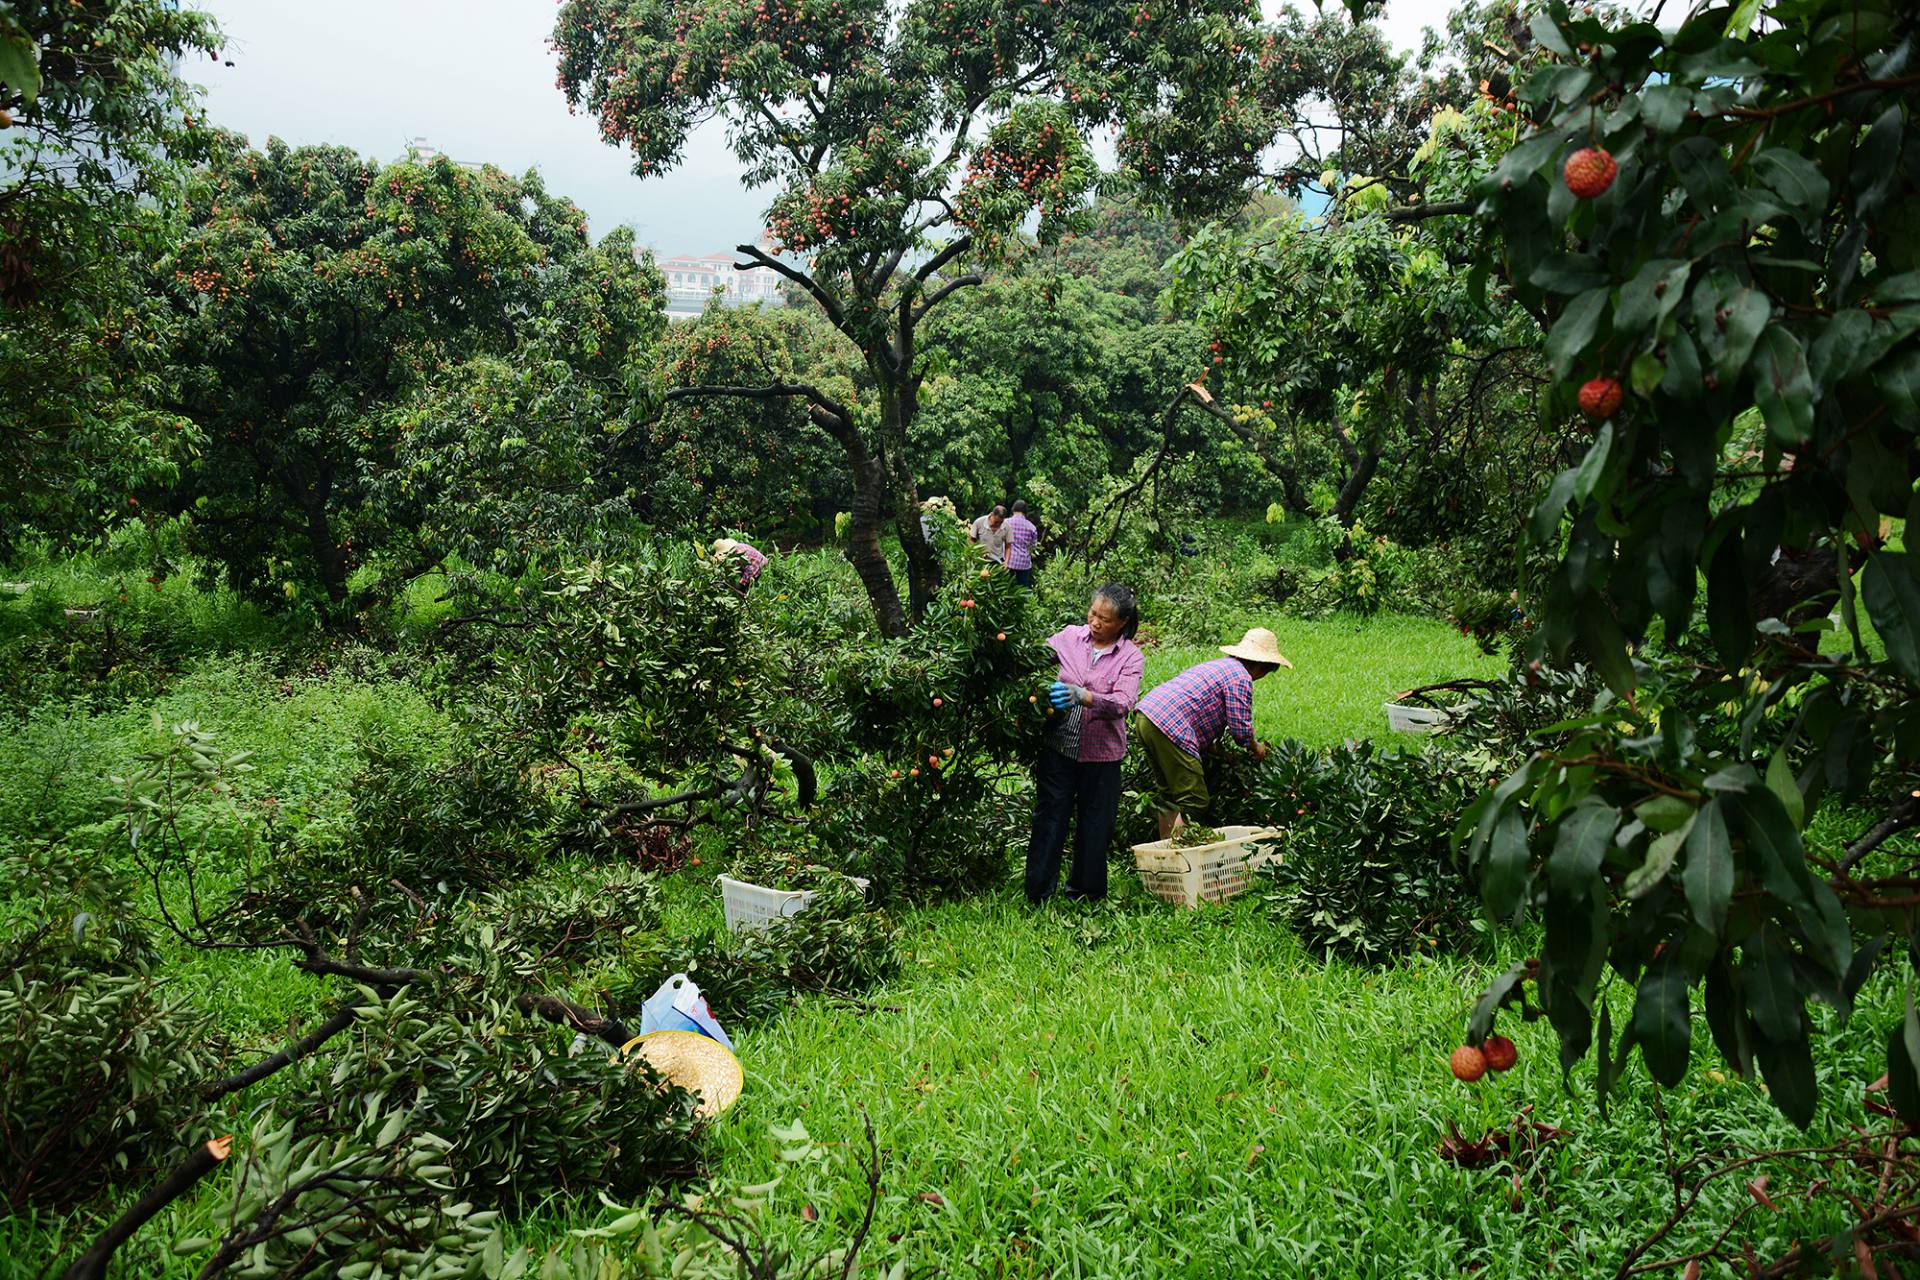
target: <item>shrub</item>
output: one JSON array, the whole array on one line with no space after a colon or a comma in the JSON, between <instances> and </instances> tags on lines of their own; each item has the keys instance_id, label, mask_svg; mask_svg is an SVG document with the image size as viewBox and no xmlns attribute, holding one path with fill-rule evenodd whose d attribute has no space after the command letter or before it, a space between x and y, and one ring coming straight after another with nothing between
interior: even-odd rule
<instances>
[{"instance_id":1,"label":"shrub","mask_svg":"<svg viewBox=\"0 0 1920 1280\"><path fill-rule=\"evenodd\" d=\"M523 961L537 967L553 961L580 963L609 957L660 925L660 892L657 878L645 871L624 867L597 869L566 863L486 896L475 908L479 917L489 923Z\"/></svg>"},{"instance_id":2,"label":"shrub","mask_svg":"<svg viewBox=\"0 0 1920 1280\"><path fill-rule=\"evenodd\" d=\"M1463 950L1482 928L1473 888L1456 867L1449 843L1457 820L1475 793L1471 778L1425 756L1377 752L1370 743L1318 752L1291 741L1279 744L1252 776L1249 798L1257 821L1284 829L1269 902L1309 948L1376 964L1419 948Z\"/></svg>"},{"instance_id":3,"label":"shrub","mask_svg":"<svg viewBox=\"0 0 1920 1280\"><path fill-rule=\"evenodd\" d=\"M778 1014L800 993L856 994L898 974L903 961L895 922L886 912L872 909L860 889L845 878L822 877L807 909L764 929L700 938L665 950L654 968L636 974L630 986L613 996L616 1006L637 1008L667 974L681 970L695 977L715 1016L727 1027L764 1020Z\"/></svg>"},{"instance_id":4,"label":"shrub","mask_svg":"<svg viewBox=\"0 0 1920 1280\"><path fill-rule=\"evenodd\" d=\"M34 1206L66 1208L84 1199L106 1182L141 1176L178 1151L178 1136L198 1115L197 1085L212 1063L205 1043L212 1018L169 996L157 978L139 970L95 967L76 960L14 967L0 985L0 1197L11 1212Z\"/></svg>"},{"instance_id":5,"label":"shrub","mask_svg":"<svg viewBox=\"0 0 1920 1280\"><path fill-rule=\"evenodd\" d=\"M300 1132L352 1132L365 1114L383 1106L403 1109L395 1131L444 1138L443 1166L456 1197L511 1211L531 1207L551 1192L579 1193L594 1187L625 1197L639 1194L662 1180L691 1173L696 1155L692 1096L661 1084L645 1068L615 1069L598 1046L570 1054L573 1033L519 1012L509 1000L445 985L418 984L363 1010L353 1031L310 1076L311 1089L289 1105Z\"/></svg>"}]
</instances>

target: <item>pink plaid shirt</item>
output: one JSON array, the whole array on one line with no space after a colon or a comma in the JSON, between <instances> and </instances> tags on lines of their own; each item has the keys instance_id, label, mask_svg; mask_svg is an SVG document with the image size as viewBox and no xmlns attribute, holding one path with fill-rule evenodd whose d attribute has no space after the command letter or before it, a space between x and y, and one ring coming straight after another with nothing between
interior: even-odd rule
<instances>
[{"instance_id":1,"label":"pink plaid shirt","mask_svg":"<svg viewBox=\"0 0 1920 1280\"><path fill-rule=\"evenodd\" d=\"M755 548L745 543L739 543L733 551L745 561L741 568L739 584L743 587L750 587L758 578L767 564L767 557Z\"/></svg>"},{"instance_id":2,"label":"pink plaid shirt","mask_svg":"<svg viewBox=\"0 0 1920 1280\"><path fill-rule=\"evenodd\" d=\"M1088 625L1066 626L1047 641L1059 659L1058 680L1088 688L1094 701L1081 708L1077 760L1088 763L1111 762L1124 759L1127 739L1125 718L1137 700L1144 663L1142 651L1130 640L1118 637L1109 651L1096 659Z\"/></svg>"},{"instance_id":3,"label":"pink plaid shirt","mask_svg":"<svg viewBox=\"0 0 1920 1280\"><path fill-rule=\"evenodd\" d=\"M1251 677L1238 658L1225 657L1191 667L1157 686L1139 700L1138 711L1160 729L1172 743L1191 756L1201 758L1225 730L1243 747L1253 748L1252 713L1253 686Z\"/></svg>"},{"instance_id":4,"label":"pink plaid shirt","mask_svg":"<svg viewBox=\"0 0 1920 1280\"><path fill-rule=\"evenodd\" d=\"M1022 513L1016 512L1004 520L1003 527L1009 532L1005 565L1008 569L1025 570L1032 567L1032 549L1038 537L1037 527Z\"/></svg>"}]
</instances>

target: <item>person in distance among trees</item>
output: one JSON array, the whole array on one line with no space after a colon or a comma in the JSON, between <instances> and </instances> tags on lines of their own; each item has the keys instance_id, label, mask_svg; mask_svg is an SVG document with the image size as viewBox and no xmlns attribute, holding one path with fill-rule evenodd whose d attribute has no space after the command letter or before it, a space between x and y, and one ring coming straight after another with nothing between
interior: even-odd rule
<instances>
[{"instance_id":1,"label":"person in distance among trees","mask_svg":"<svg viewBox=\"0 0 1920 1280\"><path fill-rule=\"evenodd\" d=\"M1004 563L1017 582L1024 587L1032 587L1032 549L1038 537L1037 527L1026 517L1027 505L1022 499L1012 503L1012 514L1006 522L1008 540Z\"/></svg>"},{"instance_id":2,"label":"person in distance among trees","mask_svg":"<svg viewBox=\"0 0 1920 1280\"><path fill-rule=\"evenodd\" d=\"M1074 827L1074 849L1065 898L1093 900L1104 897L1107 886L1107 847L1116 823L1126 745L1126 717L1137 701L1144 658L1134 639L1140 619L1134 594L1122 584L1110 583L1096 590L1089 603L1085 624L1064 627L1047 641L1060 662L1056 679L1047 690L1049 725L1035 776L1035 810L1026 863L1025 888L1029 901L1037 906L1055 892L1070 822Z\"/></svg>"},{"instance_id":3,"label":"person in distance among trees","mask_svg":"<svg viewBox=\"0 0 1920 1280\"><path fill-rule=\"evenodd\" d=\"M990 512L977 518L970 527L969 536L979 549L996 565L1004 564L1010 535L1006 521L1007 511L1003 505L996 505Z\"/></svg>"},{"instance_id":4,"label":"person in distance among trees","mask_svg":"<svg viewBox=\"0 0 1920 1280\"><path fill-rule=\"evenodd\" d=\"M1155 779L1159 838L1168 839L1184 822L1184 814L1202 815L1211 803L1202 760L1223 732L1264 760L1268 746L1254 739L1252 728L1253 683L1281 666L1291 669L1293 664L1280 653L1274 632L1258 627L1249 629L1237 645L1221 646L1222 658L1193 666L1154 688L1140 699L1132 723L1145 750Z\"/></svg>"},{"instance_id":5,"label":"person in distance among trees","mask_svg":"<svg viewBox=\"0 0 1920 1280\"><path fill-rule=\"evenodd\" d=\"M761 574L767 563L767 557L754 547L744 542L729 538L719 538L712 543L712 552L716 559L728 556L735 556L742 560L739 577L739 586L742 591L749 589Z\"/></svg>"}]
</instances>

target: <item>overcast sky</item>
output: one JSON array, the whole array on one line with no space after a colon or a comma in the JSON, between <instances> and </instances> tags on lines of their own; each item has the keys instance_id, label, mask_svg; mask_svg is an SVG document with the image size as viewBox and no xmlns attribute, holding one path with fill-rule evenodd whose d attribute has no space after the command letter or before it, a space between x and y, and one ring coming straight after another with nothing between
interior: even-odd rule
<instances>
[{"instance_id":1,"label":"overcast sky","mask_svg":"<svg viewBox=\"0 0 1920 1280\"><path fill-rule=\"evenodd\" d=\"M276 135L293 144L338 143L382 160L399 158L411 138L420 138L459 161L491 162L513 173L538 167L549 190L572 198L587 211L595 238L623 221L661 252L720 253L757 235L770 191L745 191L721 129L713 124L693 136L682 164L669 175L643 180L632 176L625 152L603 143L591 116L571 116L555 83L555 62L546 42L555 14L555 0L195 0L217 16L227 36L231 68L212 62L187 64L186 77L205 86L210 118L259 144ZM1397 45L1416 48L1422 26L1445 27L1446 0L1390 0L1384 25Z\"/></svg>"}]
</instances>

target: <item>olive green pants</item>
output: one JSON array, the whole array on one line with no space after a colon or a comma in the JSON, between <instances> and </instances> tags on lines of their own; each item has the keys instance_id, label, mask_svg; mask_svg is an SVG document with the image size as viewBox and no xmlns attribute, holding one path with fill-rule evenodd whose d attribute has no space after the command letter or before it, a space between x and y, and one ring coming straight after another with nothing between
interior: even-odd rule
<instances>
[{"instance_id":1,"label":"olive green pants","mask_svg":"<svg viewBox=\"0 0 1920 1280\"><path fill-rule=\"evenodd\" d=\"M1163 809L1173 810L1185 815L1202 815L1208 810L1210 799L1203 762L1187 753L1169 739L1162 730L1143 714L1136 712L1131 717L1132 730L1145 750L1155 782L1156 799Z\"/></svg>"}]
</instances>

